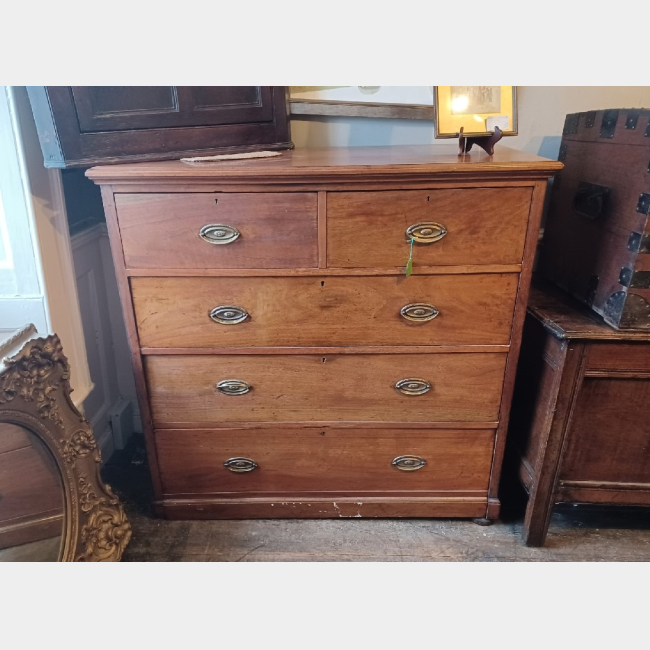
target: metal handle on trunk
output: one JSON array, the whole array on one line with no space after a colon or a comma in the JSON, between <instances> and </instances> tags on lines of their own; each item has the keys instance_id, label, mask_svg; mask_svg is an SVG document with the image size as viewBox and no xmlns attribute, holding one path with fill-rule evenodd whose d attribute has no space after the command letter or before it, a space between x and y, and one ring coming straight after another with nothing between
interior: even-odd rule
<instances>
[{"instance_id":1,"label":"metal handle on trunk","mask_svg":"<svg viewBox=\"0 0 650 650\"><path fill-rule=\"evenodd\" d=\"M584 182L580 182L573 201L573 207L576 213L581 216L591 220L596 220L603 216L607 208L610 191L610 187Z\"/></svg>"}]
</instances>

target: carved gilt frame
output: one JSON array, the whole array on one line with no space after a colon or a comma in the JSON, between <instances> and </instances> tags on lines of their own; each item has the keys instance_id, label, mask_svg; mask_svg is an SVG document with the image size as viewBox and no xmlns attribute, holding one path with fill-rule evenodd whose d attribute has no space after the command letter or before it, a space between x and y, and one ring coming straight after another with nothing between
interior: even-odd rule
<instances>
[{"instance_id":1,"label":"carved gilt frame","mask_svg":"<svg viewBox=\"0 0 650 650\"><path fill-rule=\"evenodd\" d=\"M57 335L53 335L29 340L15 356L4 360L4 367L0 365L0 421L23 426L35 434L49 449L59 469L64 489L64 528L59 561L119 561L131 537L131 526L118 499L101 479L99 472L100 452L89 423L73 404L70 395L70 368Z\"/></svg>"}]
</instances>

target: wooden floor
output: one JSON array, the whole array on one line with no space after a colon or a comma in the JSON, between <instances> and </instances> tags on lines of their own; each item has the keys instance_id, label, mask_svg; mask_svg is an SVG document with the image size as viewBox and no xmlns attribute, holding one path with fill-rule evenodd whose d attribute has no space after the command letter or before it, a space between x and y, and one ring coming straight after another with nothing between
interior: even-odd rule
<instances>
[{"instance_id":1,"label":"wooden floor","mask_svg":"<svg viewBox=\"0 0 650 650\"><path fill-rule=\"evenodd\" d=\"M51 538L42 540L0 550L0 562L56 562L61 550L61 536Z\"/></svg>"},{"instance_id":2,"label":"wooden floor","mask_svg":"<svg viewBox=\"0 0 650 650\"><path fill-rule=\"evenodd\" d=\"M111 484L122 499L133 528L133 536L122 561L650 561L650 509L559 506L554 513L545 547L540 549L528 548L521 543L520 533L523 517L523 504L519 499L505 506L503 520L488 527L481 527L468 520L375 520L365 519L307 520L177 521L158 520L151 516L149 506L151 492L143 449L133 446L117 455L104 469L105 480Z\"/></svg>"}]
</instances>

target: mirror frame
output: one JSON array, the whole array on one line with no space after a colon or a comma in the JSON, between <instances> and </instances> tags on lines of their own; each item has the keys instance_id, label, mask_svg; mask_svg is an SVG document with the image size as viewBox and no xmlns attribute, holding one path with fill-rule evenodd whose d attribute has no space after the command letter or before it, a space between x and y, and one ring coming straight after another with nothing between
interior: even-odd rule
<instances>
[{"instance_id":1,"label":"mirror frame","mask_svg":"<svg viewBox=\"0 0 650 650\"><path fill-rule=\"evenodd\" d=\"M58 561L119 561L131 537L131 528L120 502L109 486L103 483L99 473L101 455L90 424L74 405L70 397L70 368L57 335L29 340L15 356L4 359L4 367L0 366L0 421L23 426L36 435L47 447L54 458L59 469L64 490L64 514L63 537Z\"/></svg>"}]
</instances>

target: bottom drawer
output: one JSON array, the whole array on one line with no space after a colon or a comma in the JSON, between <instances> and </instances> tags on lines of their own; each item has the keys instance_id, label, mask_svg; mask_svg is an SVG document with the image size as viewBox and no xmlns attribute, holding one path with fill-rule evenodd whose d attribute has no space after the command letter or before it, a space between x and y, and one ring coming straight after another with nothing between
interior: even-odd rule
<instances>
[{"instance_id":1,"label":"bottom drawer","mask_svg":"<svg viewBox=\"0 0 650 650\"><path fill-rule=\"evenodd\" d=\"M359 429L308 427L304 428L194 429L162 429L155 432L161 478L165 495L214 494L276 495L331 493L343 494L414 493L421 495L439 492L485 494L488 486L494 442L494 430ZM232 461L230 469L224 465L230 459L249 459L241 461Z\"/></svg>"}]
</instances>

